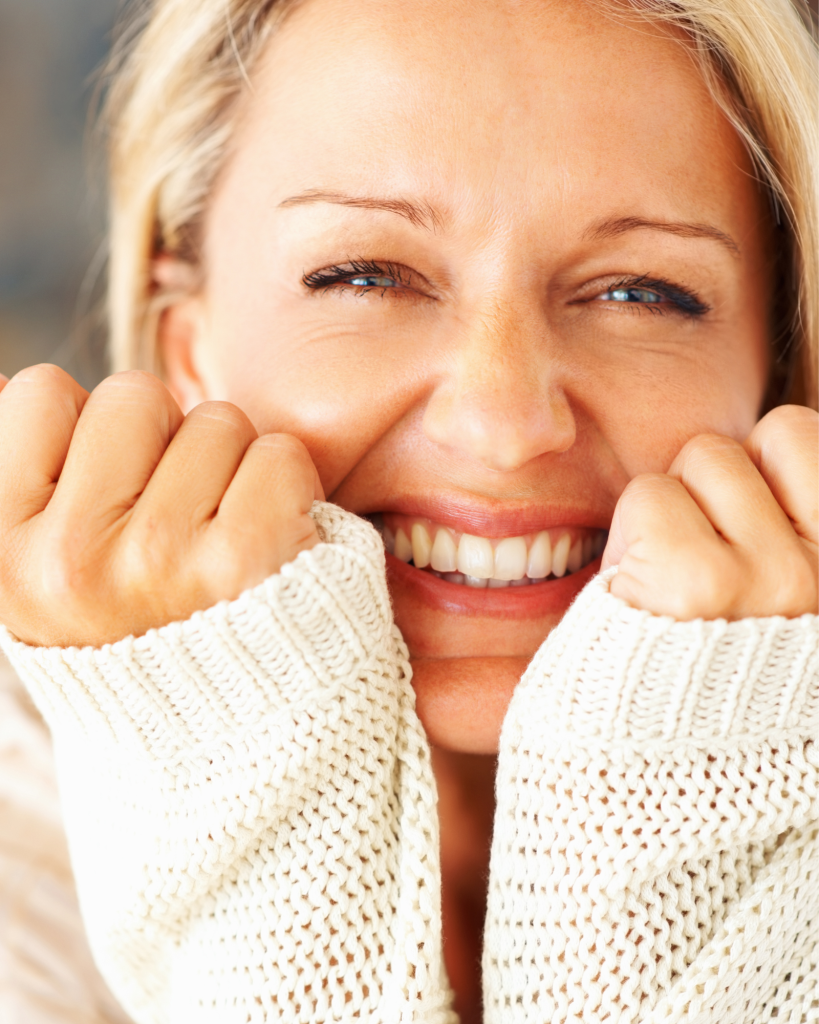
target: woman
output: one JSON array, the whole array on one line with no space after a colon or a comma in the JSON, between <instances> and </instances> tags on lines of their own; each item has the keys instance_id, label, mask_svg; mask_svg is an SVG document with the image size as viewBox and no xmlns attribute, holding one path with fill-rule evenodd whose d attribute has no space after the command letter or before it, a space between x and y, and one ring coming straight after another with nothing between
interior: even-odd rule
<instances>
[{"instance_id":1,"label":"woman","mask_svg":"<svg viewBox=\"0 0 819 1024\"><path fill-rule=\"evenodd\" d=\"M795 10L782 0L734 3L409 2L396 7L334 0L278 4L156 2L129 47L113 96L112 328L117 365L159 368L165 380L128 372L87 395L61 372L37 367L3 388L2 527L8 551L0 592L4 646L52 726L82 905L99 965L134 1020L454 1020L445 961L464 1020L494 1021L809 1020L819 982L817 504L816 317L811 42ZM481 975L475 969L486 880L461 847L488 845L494 773L477 756L500 754ZM441 789L439 851L434 764Z\"/></svg>"}]
</instances>

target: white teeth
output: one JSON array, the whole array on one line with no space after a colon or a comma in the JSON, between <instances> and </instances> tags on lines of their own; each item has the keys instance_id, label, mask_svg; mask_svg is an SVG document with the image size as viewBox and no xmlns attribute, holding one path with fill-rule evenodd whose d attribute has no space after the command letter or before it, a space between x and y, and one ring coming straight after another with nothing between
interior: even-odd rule
<instances>
[{"instance_id":1,"label":"white teeth","mask_svg":"<svg viewBox=\"0 0 819 1024\"><path fill-rule=\"evenodd\" d=\"M494 554L494 578L498 581L510 581L522 578L526 574L527 558L527 549L525 539L521 537L504 538L497 544Z\"/></svg>"},{"instance_id":2,"label":"white teeth","mask_svg":"<svg viewBox=\"0 0 819 1024\"><path fill-rule=\"evenodd\" d=\"M570 573L577 572L581 567L583 563L583 544L581 539L578 539L571 548L567 560L567 568Z\"/></svg>"},{"instance_id":3,"label":"white teeth","mask_svg":"<svg viewBox=\"0 0 819 1024\"><path fill-rule=\"evenodd\" d=\"M571 543L570 535L567 533L562 536L557 543L554 548L552 556L552 574L559 578L565 575Z\"/></svg>"},{"instance_id":4,"label":"white teeth","mask_svg":"<svg viewBox=\"0 0 819 1024\"><path fill-rule=\"evenodd\" d=\"M425 526L420 523L415 523L412 528L412 542L413 562L417 568L424 568L430 564L432 544L429 534ZM438 565L432 567L438 569Z\"/></svg>"},{"instance_id":5,"label":"white teeth","mask_svg":"<svg viewBox=\"0 0 819 1024\"><path fill-rule=\"evenodd\" d=\"M442 528L437 530L431 553L431 562L433 569L445 573L455 572L457 568L457 552L453 538L447 529Z\"/></svg>"},{"instance_id":6,"label":"white teeth","mask_svg":"<svg viewBox=\"0 0 819 1024\"><path fill-rule=\"evenodd\" d=\"M394 551L395 557L405 562L412 560L413 554L412 546L404 530L399 528L395 537L395 546Z\"/></svg>"},{"instance_id":7,"label":"white teeth","mask_svg":"<svg viewBox=\"0 0 819 1024\"><path fill-rule=\"evenodd\" d=\"M545 578L551 573L552 561L552 554L550 538L548 532L544 531L538 534L529 552L526 573L528 577L536 579Z\"/></svg>"},{"instance_id":8,"label":"white teeth","mask_svg":"<svg viewBox=\"0 0 819 1024\"><path fill-rule=\"evenodd\" d=\"M524 586L577 572L601 554L607 544L607 534L601 530L572 540L571 532L563 532L556 543L551 542L554 533L544 530L534 535L490 539L473 535L453 533L449 528L423 521L410 521L400 528L394 521L390 527L380 518L375 524L382 534L386 551L404 562L412 561L417 568L425 569L452 583L482 589L488 587L499 589L509 586Z\"/></svg>"},{"instance_id":9,"label":"white teeth","mask_svg":"<svg viewBox=\"0 0 819 1024\"><path fill-rule=\"evenodd\" d=\"M490 579L494 573L494 561L491 543L489 539L463 534L458 548L457 559L458 570L466 575L480 579Z\"/></svg>"}]
</instances>

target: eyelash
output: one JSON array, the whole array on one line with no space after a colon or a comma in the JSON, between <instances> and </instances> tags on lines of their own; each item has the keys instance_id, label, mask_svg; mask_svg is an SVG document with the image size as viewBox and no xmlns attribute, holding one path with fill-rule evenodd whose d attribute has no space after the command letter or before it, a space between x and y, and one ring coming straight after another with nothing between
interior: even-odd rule
<instances>
[{"instance_id":1,"label":"eyelash","mask_svg":"<svg viewBox=\"0 0 819 1024\"><path fill-rule=\"evenodd\" d=\"M710 311L710 307L693 292L665 279L644 274L623 277L607 284L603 293L621 290L641 289L658 293L672 308L663 308L666 303L617 303L630 308L630 312L646 311L656 315L676 314L691 318L701 317ZM400 288L374 285L368 286L357 286L349 284L350 279L358 277L387 277L393 279L399 286L410 287L410 281L405 268L398 264L361 259L356 259L342 266L335 265L303 275L302 282L310 290L316 292L326 291L338 285L345 285L361 295L378 289L384 294L389 291L399 292Z\"/></svg>"},{"instance_id":2,"label":"eyelash","mask_svg":"<svg viewBox=\"0 0 819 1024\"><path fill-rule=\"evenodd\" d=\"M335 265L306 274L302 278L304 285L314 291L325 291L335 285L347 283L351 278L362 277L387 277L393 279L400 285L405 287L410 284L405 269L401 266L390 262L380 263L375 261L359 259L351 261L343 266ZM375 290L388 291L393 289L376 286L359 286L347 285L362 294Z\"/></svg>"},{"instance_id":3,"label":"eyelash","mask_svg":"<svg viewBox=\"0 0 819 1024\"><path fill-rule=\"evenodd\" d=\"M636 303L652 314L666 315L670 312L692 318L701 317L712 309L692 291L665 279L646 275L624 277L610 283L605 288L604 292L639 289L655 292L661 296L673 306L673 310L663 309L660 303Z\"/></svg>"}]
</instances>

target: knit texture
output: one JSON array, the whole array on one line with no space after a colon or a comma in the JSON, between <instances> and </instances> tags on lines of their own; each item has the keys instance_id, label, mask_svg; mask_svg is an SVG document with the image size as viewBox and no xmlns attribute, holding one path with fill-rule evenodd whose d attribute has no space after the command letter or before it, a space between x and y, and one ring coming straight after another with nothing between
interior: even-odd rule
<instances>
[{"instance_id":1,"label":"knit texture","mask_svg":"<svg viewBox=\"0 0 819 1024\"><path fill-rule=\"evenodd\" d=\"M138 1024L264 1022L455 1022L442 960L436 796L428 746L414 710L406 648L392 622L380 539L368 524L330 505L316 505L313 512L324 542L242 597L148 634L96 650L30 649L2 631L1 643L52 729L68 834L84 914L97 961L112 989ZM733 1024L819 1021L819 620L815 617L683 623L637 611L609 595L610 573L592 580L538 653L516 691L501 736L484 960L486 1022L687 1022Z\"/></svg>"},{"instance_id":2,"label":"knit texture","mask_svg":"<svg viewBox=\"0 0 819 1024\"><path fill-rule=\"evenodd\" d=\"M588 1024L635 1021L743 1024L819 1021L819 661L817 617L681 623L632 609L608 593L609 573L589 584L531 664L511 702L501 740L484 965L487 1022L555 1021Z\"/></svg>"}]
</instances>

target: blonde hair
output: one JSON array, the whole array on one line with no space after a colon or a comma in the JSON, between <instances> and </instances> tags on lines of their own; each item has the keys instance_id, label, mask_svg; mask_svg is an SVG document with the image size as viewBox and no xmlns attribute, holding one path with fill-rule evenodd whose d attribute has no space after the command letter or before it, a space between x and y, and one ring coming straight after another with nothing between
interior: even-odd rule
<instances>
[{"instance_id":1,"label":"blonde hair","mask_svg":"<svg viewBox=\"0 0 819 1024\"><path fill-rule=\"evenodd\" d=\"M111 187L111 227L109 293L110 341L113 368L160 369L155 332L159 314L175 297L152 292L151 264L157 253L168 252L196 263L201 219L218 173L227 159L242 97L268 37L297 0L147 0L129 22L114 53L114 70L107 108ZM809 13L799 0L592 0L609 11L630 12L683 29L714 96L746 144L781 229L780 275L774 337L773 403L784 398L817 407L817 356L819 352L819 235L817 225L819 153L817 138L817 53L808 27Z\"/></svg>"}]
</instances>

